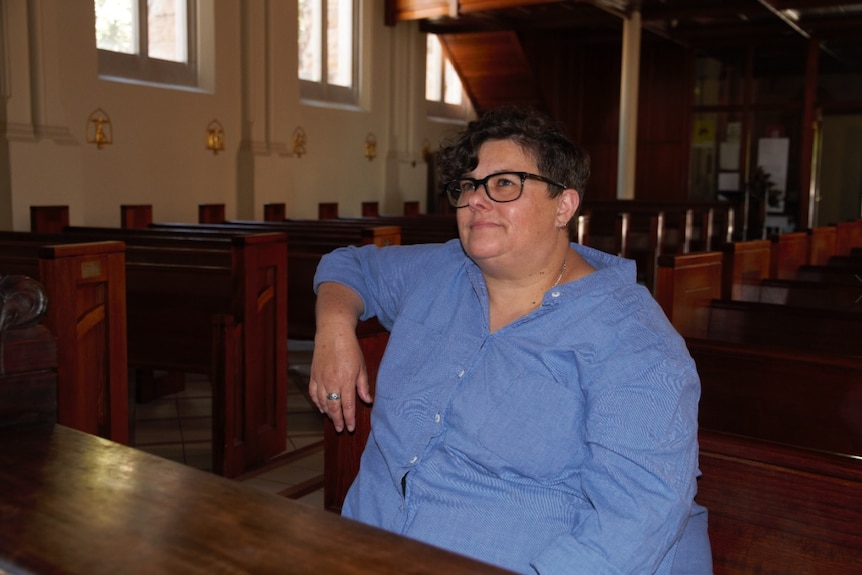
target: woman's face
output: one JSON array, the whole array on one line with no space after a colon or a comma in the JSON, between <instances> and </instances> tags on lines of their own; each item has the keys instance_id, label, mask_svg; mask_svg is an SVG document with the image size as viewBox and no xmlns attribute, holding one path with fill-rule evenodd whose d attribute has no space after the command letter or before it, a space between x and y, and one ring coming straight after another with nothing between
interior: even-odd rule
<instances>
[{"instance_id":1,"label":"woman's face","mask_svg":"<svg viewBox=\"0 0 862 575\"><path fill-rule=\"evenodd\" d=\"M489 265L504 265L522 266L551 251L559 238L557 227L562 220L558 214L560 198L549 198L548 183L526 178L521 198L511 202L499 203L489 198L483 186L479 186L467 198L468 206L457 209L457 219L460 237L465 251L483 270ZM479 179L498 172L525 172L545 176L539 173L535 160L512 140L490 140L481 145L478 154L479 161L475 171L464 175Z\"/></svg>"}]
</instances>

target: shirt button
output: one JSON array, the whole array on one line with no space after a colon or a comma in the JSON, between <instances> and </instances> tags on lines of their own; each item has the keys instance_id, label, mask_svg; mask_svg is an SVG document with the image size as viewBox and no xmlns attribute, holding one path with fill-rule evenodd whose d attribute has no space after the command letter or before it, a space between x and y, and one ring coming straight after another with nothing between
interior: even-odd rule
<instances>
[{"instance_id":1,"label":"shirt button","mask_svg":"<svg viewBox=\"0 0 862 575\"><path fill-rule=\"evenodd\" d=\"M441 419L441 415L438 413L436 413L434 419L435 423L440 423Z\"/></svg>"},{"instance_id":2,"label":"shirt button","mask_svg":"<svg viewBox=\"0 0 862 575\"><path fill-rule=\"evenodd\" d=\"M465 373L465 371L463 370L461 370L458 375L459 378L463 377Z\"/></svg>"},{"instance_id":3,"label":"shirt button","mask_svg":"<svg viewBox=\"0 0 862 575\"><path fill-rule=\"evenodd\" d=\"M555 298L559 297L561 294L559 291L555 291L551 293L551 295L554 299Z\"/></svg>"},{"instance_id":4,"label":"shirt button","mask_svg":"<svg viewBox=\"0 0 862 575\"><path fill-rule=\"evenodd\" d=\"M415 463L418 459L418 458L419 457L415 456L411 458L410 463L411 464Z\"/></svg>"}]
</instances>

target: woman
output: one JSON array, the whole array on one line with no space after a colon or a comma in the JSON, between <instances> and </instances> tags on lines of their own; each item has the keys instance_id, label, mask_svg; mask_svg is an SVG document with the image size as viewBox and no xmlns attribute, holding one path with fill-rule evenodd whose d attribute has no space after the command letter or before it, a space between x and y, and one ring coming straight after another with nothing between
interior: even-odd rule
<instances>
[{"instance_id":1,"label":"woman","mask_svg":"<svg viewBox=\"0 0 862 575\"><path fill-rule=\"evenodd\" d=\"M316 275L317 327L309 393L340 430L354 428L356 396L370 403L367 378L355 334L356 320L376 317L392 334L378 375L371 434L343 508L343 515L521 573L711 573L705 510L696 505L698 376L685 346L647 290L635 283L635 263L569 242L567 223L575 216L589 172L588 159L549 118L530 110L500 107L471 122L459 139L440 153L447 194L456 211L460 239L437 245L343 248L323 258Z\"/></svg>"}]
</instances>

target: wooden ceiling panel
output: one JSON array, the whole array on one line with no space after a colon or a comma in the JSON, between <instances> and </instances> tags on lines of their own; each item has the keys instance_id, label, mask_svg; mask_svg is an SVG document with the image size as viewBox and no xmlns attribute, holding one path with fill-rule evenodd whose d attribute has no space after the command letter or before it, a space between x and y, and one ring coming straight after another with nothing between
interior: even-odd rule
<instances>
[{"instance_id":1,"label":"wooden ceiling panel","mask_svg":"<svg viewBox=\"0 0 862 575\"><path fill-rule=\"evenodd\" d=\"M540 96L529 89L533 79L517 36L526 32L564 32L580 43L622 43L623 19L633 6L639 6L644 40L666 41L714 55L739 47L764 47L771 65L784 45L788 55L804 52L812 40L821 46L821 72L862 73L862 0L628 0L387 0L387 20L420 20L420 31L440 35L475 107L480 110L499 100L507 100L506 93L530 103L539 102Z\"/></svg>"}]
</instances>

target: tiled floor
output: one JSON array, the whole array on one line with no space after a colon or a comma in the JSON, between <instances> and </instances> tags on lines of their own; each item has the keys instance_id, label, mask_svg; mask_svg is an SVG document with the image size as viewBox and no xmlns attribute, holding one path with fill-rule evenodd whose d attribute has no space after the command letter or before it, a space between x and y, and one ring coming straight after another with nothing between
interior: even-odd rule
<instances>
[{"instance_id":1,"label":"tiled floor","mask_svg":"<svg viewBox=\"0 0 862 575\"><path fill-rule=\"evenodd\" d=\"M289 376L287 399L287 448L272 464L236 479L270 493L282 495L322 508L323 504L322 484L323 476L323 417L305 395L310 358L311 343L289 341ZM134 404L134 445L139 449L207 471L211 471L211 451L212 397L209 381L205 376L187 375L184 391L145 403Z\"/></svg>"}]
</instances>

